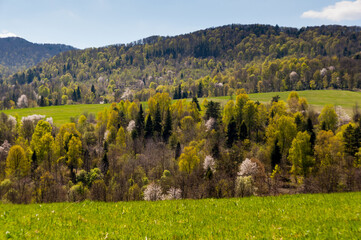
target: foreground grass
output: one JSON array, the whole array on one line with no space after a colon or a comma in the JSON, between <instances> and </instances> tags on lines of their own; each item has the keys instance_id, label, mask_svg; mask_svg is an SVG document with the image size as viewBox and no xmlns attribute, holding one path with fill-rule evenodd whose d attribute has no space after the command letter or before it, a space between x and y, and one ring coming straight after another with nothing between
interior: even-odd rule
<instances>
[{"instance_id":1,"label":"foreground grass","mask_svg":"<svg viewBox=\"0 0 361 240\"><path fill-rule=\"evenodd\" d=\"M322 239L361 239L361 193L342 193L334 194L297 195L274 197L257 197L238 199L219 199L166 201L154 202L127 202L109 203L93 202L16 205L0 204L0 238L29 239L261 239L284 239L299 238Z\"/></svg>"},{"instance_id":2,"label":"foreground grass","mask_svg":"<svg viewBox=\"0 0 361 240\"><path fill-rule=\"evenodd\" d=\"M59 126L65 123L70 122L70 118L80 116L83 112L91 113L96 115L99 112L110 106L110 104L81 104L77 105L67 105L61 106L41 107L35 108L17 109L2 111L3 112L10 115L22 117L34 114L46 115L46 117L53 117L55 124ZM298 91L300 97L304 97L308 100L309 104L313 106L315 110L320 111L324 105L328 104L339 105L343 107L348 114L352 115L353 107L357 102L360 107L361 105L361 92L355 92L340 90L308 90L306 91ZM250 99L255 101L257 100L264 103L269 103L273 96L279 95L281 100L286 101L289 94L289 92L272 92L268 93L263 93L249 94ZM206 99L220 102L224 104L232 98L229 96L225 96L221 97L211 97ZM204 98L200 98L199 101L202 102ZM236 99L234 95L232 99Z\"/></svg>"}]
</instances>

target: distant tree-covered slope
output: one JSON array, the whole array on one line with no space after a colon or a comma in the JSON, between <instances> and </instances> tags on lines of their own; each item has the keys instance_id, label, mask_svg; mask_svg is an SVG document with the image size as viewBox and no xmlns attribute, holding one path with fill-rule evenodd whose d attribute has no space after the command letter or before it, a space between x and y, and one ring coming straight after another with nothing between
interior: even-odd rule
<instances>
[{"instance_id":1,"label":"distant tree-covered slope","mask_svg":"<svg viewBox=\"0 0 361 240\"><path fill-rule=\"evenodd\" d=\"M10 37L8 38L0 38L0 64L8 68L13 71L16 71L34 66L40 62L47 60L52 57L62 52L71 50L75 49L73 47L61 44L38 44L32 43L24 39L17 37Z\"/></svg>"},{"instance_id":2,"label":"distant tree-covered slope","mask_svg":"<svg viewBox=\"0 0 361 240\"><path fill-rule=\"evenodd\" d=\"M16 107L17 100L23 93L28 97L30 106L60 104L109 102L124 99L135 99L146 100L157 92L167 92L176 99L196 96L200 97L230 95L243 88L249 93L294 90L319 89L361 89L361 28L340 26L336 25L304 28L300 29L257 24L255 25L231 25L203 30L173 37L164 37L154 36L125 45L117 45L64 52L34 67L1 80L0 93L4 94L1 108Z\"/></svg>"}]
</instances>

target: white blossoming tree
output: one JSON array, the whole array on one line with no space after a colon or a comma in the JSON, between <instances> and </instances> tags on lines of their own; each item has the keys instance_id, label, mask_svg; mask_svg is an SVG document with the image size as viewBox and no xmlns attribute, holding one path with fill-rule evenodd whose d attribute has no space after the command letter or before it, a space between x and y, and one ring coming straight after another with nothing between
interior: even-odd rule
<instances>
[{"instance_id":1,"label":"white blossoming tree","mask_svg":"<svg viewBox=\"0 0 361 240\"><path fill-rule=\"evenodd\" d=\"M144 200L149 201L153 201L162 200L163 198L163 196L161 186L153 182L149 184L144 191Z\"/></svg>"},{"instance_id":2,"label":"white blossoming tree","mask_svg":"<svg viewBox=\"0 0 361 240\"><path fill-rule=\"evenodd\" d=\"M24 95L22 95L18 98L17 103L18 107L23 108L29 107L28 106L28 100L27 96L23 94Z\"/></svg>"},{"instance_id":3,"label":"white blossoming tree","mask_svg":"<svg viewBox=\"0 0 361 240\"><path fill-rule=\"evenodd\" d=\"M239 172L236 174L239 176L255 176L253 175L257 174L257 164L256 162L252 162L249 158L246 158L242 163L239 168Z\"/></svg>"}]
</instances>

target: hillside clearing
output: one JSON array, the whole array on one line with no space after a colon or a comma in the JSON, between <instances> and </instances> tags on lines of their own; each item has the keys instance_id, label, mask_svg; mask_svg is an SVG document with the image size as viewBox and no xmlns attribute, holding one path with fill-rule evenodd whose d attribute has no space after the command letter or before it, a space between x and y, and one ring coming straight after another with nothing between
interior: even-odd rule
<instances>
[{"instance_id":1,"label":"hillside clearing","mask_svg":"<svg viewBox=\"0 0 361 240\"><path fill-rule=\"evenodd\" d=\"M53 117L55 124L59 126L70 121L70 117L76 117L84 113L91 113L96 115L99 112L110 106L110 104L81 104L77 105L68 105L44 107L30 108L7 110L1 112L3 112L10 115L22 117L34 114L46 115L46 117ZM361 103L361 92L356 92L341 90L309 90L305 91L299 91L298 93L300 97L305 97L310 105L316 110L320 111L324 105L329 104L338 105L343 107L347 113L351 116L353 112L353 108L357 102L360 107ZM281 100L286 101L289 94L289 92L270 92L266 93L261 93L249 94L250 99L264 103L269 103L273 96L279 95ZM220 102L224 104L232 98L235 99L235 96L232 97L228 96L224 96L220 97L210 97L206 99ZM198 102L202 102L204 98L200 98Z\"/></svg>"}]
</instances>

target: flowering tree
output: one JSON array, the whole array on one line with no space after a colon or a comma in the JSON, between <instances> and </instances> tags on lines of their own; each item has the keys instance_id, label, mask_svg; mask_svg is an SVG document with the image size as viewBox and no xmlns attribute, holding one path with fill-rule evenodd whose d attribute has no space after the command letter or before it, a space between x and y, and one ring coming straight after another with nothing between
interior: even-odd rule
<instances>
[{"instance_id":1,"label":"flowering tree","mask_svg":"<svg viewBox=\"0 0 361 240\"><path fill-rule=\"evenodd\" d=\"M153 182L149 184L144 191L144 200L149 201L153 201L162 200L163 198L163 196L161 186Z\"/></svg>"},{"instance_id":2,"label":"flowering tree","mask_svg":"<svg viewBox=\"0 0 361 240\"><path fill-rule=\"evenodd\" d=\"M246 158L242 163L239 168L239 172L236 174L239 176L255 176L253 175L257 174L258 169L257 168L257 164L256 162L252 162L249 158Z\"/></svg>"}]
</instances>

